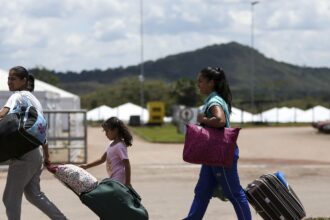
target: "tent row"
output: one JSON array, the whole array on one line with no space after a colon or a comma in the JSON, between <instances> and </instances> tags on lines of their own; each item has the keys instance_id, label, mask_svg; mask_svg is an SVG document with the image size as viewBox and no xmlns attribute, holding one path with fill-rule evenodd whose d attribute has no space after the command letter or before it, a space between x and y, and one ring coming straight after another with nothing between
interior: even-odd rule
<instances>
[{"instance_id":1,"label":"tent row","mask_svg":"<svg viewBox=\"0 0 330 220\"><path fill-rule=\"evenodd\" d=\"M312 108L304 111L298 108L287 108L289 107L274 108L270 109L258 114L252 114L234 107L232 107L231 122L242 123L251 122L288 123L292 122L303 123L309 123L327 120L330 120L330 109L326 108L322 106L316 106ZM141 122L146 123L149 118L149 114L148 110L137 105L131 103L127 103L114 108L112 108L105 105L98 107L87 112L87 120L94 121L101 121L113 116L117 117L125 122L129 122L130 116L140 116ZM194 115L190 122L194 123L196 119L198 108L192 108ZM178 115L185 108L183 107L178 109ZM171 118L165 118L165 121L171 121Z\"/></svg>"},{"instance_id":2,"label":"tent row","mask_svg":"<svg viewBox=\"0 0 330 220\"><path fill-rule=\"evenodd\" d=\"M275 123L309 123L327 120L330 120L330 109L326 108L322 106L316 106L307 110L303 110L298 108L291 107L293 108L284 107L278 108L274 108L270 109L258 114L252 114L233 107L231 118L231 122L263 122L268 123L266 122Z\"/></svg>"},{"instance_id":3,"label":"tent row","mask_svg":"<svg viewBox=\"0 0 330 220\"><path fill-rule=\"evenodd\" d=\"M140 116L141 123L142 122L147 122L149 115L148 111L146 109L132 103L127 103L114 108L104 105L100 106L91 110L87 112L87 120L92 121L102 121L114 116L127 123L129 120L131 116Z\"/></svg>"}]
</instances>

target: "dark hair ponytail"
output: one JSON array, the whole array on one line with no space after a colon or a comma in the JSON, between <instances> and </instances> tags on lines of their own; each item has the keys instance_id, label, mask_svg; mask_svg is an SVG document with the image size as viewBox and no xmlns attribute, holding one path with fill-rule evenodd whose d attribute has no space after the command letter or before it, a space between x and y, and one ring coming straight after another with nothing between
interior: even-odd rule
<instances>
[{"instance_id":1,"label":"dark hair ponytail","mask_svg":"<svg viewBox=\"0 0 330 220\"><path fill-rule=\"evenodd\" d=\"M210 67L209 67L202 69L200 72L201 76L209 80L213 80L214 82L214 89L226 102L228 106L229 113L231 113L232 100L232 96L231 92L225 73L222 68L216 67L217 68Z\"/></svg>"},{"instance_id":2,"label":"dark hair ponytail","mask_svg":"<svg viewBox=\"0 0 330 220\"><path fill-rule=\"evenodd\" d=\"M112 117L103 122L102 125L103 129L108 129L112 130L117 128L119 137L124 140L124 141L127 146L131 146L133 137L132 136L128 129L122 121L116 117Z\"/></svg>"},{"instance_id":3,"label":"dark hair ponytail","mask_svg":"<svg viewBox=\"0 0 330 220\"><path fill-rule=\"evenodd\" d=\"M29 74L28 77L28 81L27 90L31 92L35 91L34 90L35 85L34 82L35 84L35 79L33 75Z\"/></svg>"}]
</instances>

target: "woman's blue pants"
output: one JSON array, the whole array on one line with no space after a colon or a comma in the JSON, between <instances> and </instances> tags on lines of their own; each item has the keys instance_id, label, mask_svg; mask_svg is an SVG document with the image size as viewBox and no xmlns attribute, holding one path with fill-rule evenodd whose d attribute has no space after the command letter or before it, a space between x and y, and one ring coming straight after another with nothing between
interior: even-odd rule
<instances>
[{"instance_id":1,"label":"woman's blue pants","mask_svg":"<svg viewBox=\"0 0 330 220\"><path fill-rule=\"evenodd\" d=\"M216 187L220 185L223 191L224 195L232 204L235 210L238 220L251 220L251 214L248 202L244 191L240 184L240 182L237 168L237 164L239 151L238 146L235 150L235 154L233 164L231 168L218 167L212 166L202 165L201 167L199 179L195 188L195 196L191 207L188 216L183 220L201 220L205 213L208 206L210 200Z\"/></svg>"}]
</instances>

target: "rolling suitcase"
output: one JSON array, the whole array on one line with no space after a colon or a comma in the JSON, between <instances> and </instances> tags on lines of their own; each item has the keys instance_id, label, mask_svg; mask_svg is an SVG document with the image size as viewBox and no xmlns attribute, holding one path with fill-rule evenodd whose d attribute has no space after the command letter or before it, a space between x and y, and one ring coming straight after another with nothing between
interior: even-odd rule
<instances>
[{"instance_id":1,"label":"rolling suitcase","mask_svg":"<svg viewBox=\"0 0 330 220\"><path fill-rule=\"evenodd\" d=\"M293 190L286 181L282 172L278 172L274 174L266 174L255 180L247 186L245 191L249 202L254 208L261 217L266 220L299 220L306 216L305 210L302 204Z\"/></svg>"}]
</instances>

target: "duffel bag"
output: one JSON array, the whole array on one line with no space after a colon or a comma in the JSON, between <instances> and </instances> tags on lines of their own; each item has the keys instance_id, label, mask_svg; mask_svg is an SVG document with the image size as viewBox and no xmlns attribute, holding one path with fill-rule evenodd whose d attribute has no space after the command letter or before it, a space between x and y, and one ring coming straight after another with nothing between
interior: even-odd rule
<instances>
[{"instance_id":1,"label":"duffel bag","mask_svg":"<svg viewBox=\"0 0 330 220\"><path fill-rule=\"evenodd\" d=\"M12 158L17 158L21 156L35 148L45 143L46 137L46 133L47 123L45 119L42 114L37 111L35 107L31 106L26 107L28 108L22 108L22 110L18 112L8 113L4 118L0 120L0 162L2 162Z\"/></svg>"},{"instance_id":2,"label":"duffel bag","mask_svg":"<svg viewBox=\"0 0 330 220\"><path fill-rule=\"evenodd\" d=\"M117 181L112 180L107 178L101 181L97 187L93 190L87 193L80 194L80 200L87 206L96 214L100 217L101 220L148 220L148 213L144 206L141 203L141 198L138 194L134 189L123 184Z\"/></svg>"}]
</instances>

